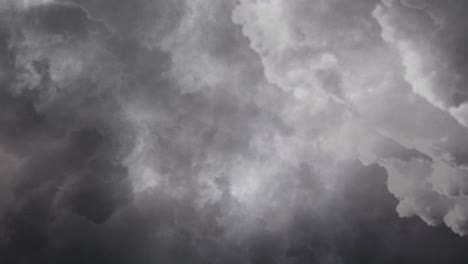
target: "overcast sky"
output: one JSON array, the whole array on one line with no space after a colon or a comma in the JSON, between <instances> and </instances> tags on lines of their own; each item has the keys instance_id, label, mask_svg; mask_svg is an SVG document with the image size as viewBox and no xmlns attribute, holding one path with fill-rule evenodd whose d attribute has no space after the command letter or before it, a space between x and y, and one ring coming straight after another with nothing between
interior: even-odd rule
<instances>
[{"instance_id":1,"label":"overcast sky","mask_svg":"<svg viewBox=\"0 0 468 264\"><path fill-rule=\"evenodd\" d=\"M468 262L468 77L468 1L462 0L9 0L0 0L0 263L13 264L197 264L415 264L464 264Z\"/></svg>"}]
</instances>

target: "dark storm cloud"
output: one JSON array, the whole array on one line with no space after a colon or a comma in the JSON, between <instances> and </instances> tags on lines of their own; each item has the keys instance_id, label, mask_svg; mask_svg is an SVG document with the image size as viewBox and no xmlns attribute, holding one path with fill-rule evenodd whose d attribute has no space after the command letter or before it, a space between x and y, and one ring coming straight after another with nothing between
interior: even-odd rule
<instances>
[{"instance_id":1,"label":"dark storm cloud","mask_svg":"<svg viewBox=\"0 0 468 264\"><path fill-rule=\"evenodd\" d=\"M54 1L0 1L0 70L0 262L11 263L399 263L465 263L468 257L463 249L467 242L444 226L430 227L418 219L399 217L417 215L433 225L443 221L458 234L464 234L465 212L462 201L467 192L463 166L465 128L454 119L447 119L448 113L412 93L411 82L404 78L404 65L386 45L380 28L386 28L376 8L378 1L239 1ZM424 8L420 2L405 1L412 8Z\"/></svg>"},{"instance_id":2,"label":"dark storm cloud","mask_svg":"<svg viewBox=\"0 0 468 264\"><path fill-rule=\"evenodd\" d=\"M184 0L168 1L150 1L146 0L128 1L123 1L119 0L110 2L105 0L92 1L90 0L65 0L64 2L76 4L84 9L93 18L104 23L118 36L134 38L140 40L143 44L147 44L151 46L151 43L160 41L169 33L175 29L186 11L185 8L186 4Z\"/></svg>"},{"instance_id":3,"label":"dark storm cloud","mask_svg":"<svg viewBox=\"0 0 468 264\"><path fill-rule=\"evenodd\" d=\"M29 26L34 30L40 33L46 34L65 35L76 37L80 37L93 31L96 31L103 28L102 24L95 21L89 20L88 16L82 9L75 6L63 5L53 5L49 6L41 6L33 7L24 14L24 23Z\"/></svg>"},{"instance_id":4,"label":"dark storm cloud","mask_svg":"<svg viewBox=\"0 0 468 264\"><path fill-rule=\"evenodd\" d=\"M247 146L251 122L244 122L245 117L256 118L259 114L255 105L237 106L222 92L212 95L182 95L172 86L171 80L160 77L167 70L168 56L162 51L148 49L144 41L122 29L122 34L108 36L104 26L92 18L81 7L59 4L48 4L29 7L4 25L15 25L5 30L3 55L12 60L5 67L5 73L11 74L5 81L2 93L3 106L2 144L8 153L19 159L20 167L14 176L13 191L15 206L5 214L2 257L6 262L15 263L34 261L44 263L122 260L129 263L144 257L145 253L136 248L127 253L127 243L120 253L115 249L111 237L123 232L134 231L139 212L133 212L131 179L123 157L128 155L126 148L133 149L134 137L140 140L138 118L147 116L156 113L169 122L160 124L155 120L155 127L147 128L153 136L147 146L157 149L161 156L148 161L155 166L158 173L170 174L168 189L182 188L181 201L171 197L170 191L164 195L152 195L148 210L158 210L154 215L144 215L142 227L153 233L152 226L162 222L161 237L148 238L147 244L136 238L144 251L159 246L158 254L151 253L149 258L168 262L172 259L189 260L197 255L187 238L193 236L192 223L184 220L196 217L195 205L189 201L199 196L195 179L188 176L197 174L199 169L193 167L204 154L199 152L203 147L212 145L215 152L223 153L236 152ZM125 207L121 221L132 221L120 227L117 222L117 231L106 231L106 226L98 227L117 214L115 221L120 221L117 213ZM179 222L187 231L171 231L175 222ZM129 124L127 115L137 119L137 124ZM112 30L119 26L118 21L111 22ZM161 210L152 203L161 200ZM174 219L173 213L184 214ZM136 113L132 113L133 106L137 107ZM165 248L170 251L164 257ZM210 221L214 220L215 215L210 216Z\"/></svg>"},{"instance_id":5,"label":"dark storm cloud","mask_svg":"<svg viewBox=\"0 0 468 264\"><path fill-rule=\"evenodd\" d=\"M47 258L42 252L50 246L48 229L58 210L66 210L82 217L92 223L102 223L131 200L131 186L128 180L128 171L118 163L115 150L116 144L121 148L113 132L109 132L109 123L113 120L112 113L97 115L101 110L113 111L110 106L103 107L91 94L82 94L86 89L76 92L72 86L87 84L73 73L65 80L58 79L56 70L61 71L55 52L65 45L72 46L86 39L96 26L96 22L89 20L81 8L63 5L50 5L33 7L3 21L4 34L1 54L4 60L1 96L2 117L0 121L2 151L18 160L11 176L5 171L3 177L10 177L12 201L2 219L3 226L2 231L2 257L6 262L15 263L34 261L45 262ZM48 51L39 49L36 54L30 38L45 42ZM63 102L64 93L75 96L73 102Z\"/></svg>"}]
</instances>

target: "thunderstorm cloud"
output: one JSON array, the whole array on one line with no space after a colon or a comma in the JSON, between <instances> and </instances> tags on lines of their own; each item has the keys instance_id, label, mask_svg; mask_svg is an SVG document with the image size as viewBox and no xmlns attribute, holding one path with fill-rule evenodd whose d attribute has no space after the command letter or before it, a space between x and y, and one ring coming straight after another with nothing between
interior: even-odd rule
<instances>
[{"instance_id":1,"label":"thunderstorm cloud","mask_svg":"<svg viewBox=\"0 0 468 264\"><path fill-rule=\"evenodd\" d=\"M0 0L0 263L12 264L99 263L147 264L154 263L350 264L383 263L468 263L468 67L467 2L462 0L57 0Z\"/></svg>"}]
</instances>

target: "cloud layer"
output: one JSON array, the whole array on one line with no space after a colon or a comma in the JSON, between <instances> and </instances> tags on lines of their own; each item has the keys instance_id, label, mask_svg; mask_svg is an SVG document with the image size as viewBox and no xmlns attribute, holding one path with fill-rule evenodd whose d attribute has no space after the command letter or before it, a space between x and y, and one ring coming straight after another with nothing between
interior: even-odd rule
<instances>
[{"instance_id":1,"label":"cloud layer","mask_svg":"<svg viewBox=\"0 0 468 264\"><path fill-rule=\"evenodd\" d=\"M0 261L7 263L416 263L464 263L468 217L467 98L465 88L463 1L417 1L335 0L147 1L68 0L64 1L0 1Z\"/></svg>"}]
</instances>

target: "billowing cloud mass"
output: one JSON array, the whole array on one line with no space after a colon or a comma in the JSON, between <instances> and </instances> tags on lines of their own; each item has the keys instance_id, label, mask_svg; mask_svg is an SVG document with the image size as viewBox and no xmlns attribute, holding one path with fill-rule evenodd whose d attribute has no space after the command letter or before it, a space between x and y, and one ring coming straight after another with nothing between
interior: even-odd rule
<instances>
[{"instance_id":1,"label":"billowing cloud mass","mask_svg":"<svg viewBox=\"0 0 468 264\"><path fill-rule=\"evenodd\" d=\"M464 1L398 0L230 0L222 1L152 0L27 0L20 1L0 0L0 263L304 263L467 263L468 227L468 94L466 84L467 40L464 33L467 5Z\"/></svg>"}]
</instances>

